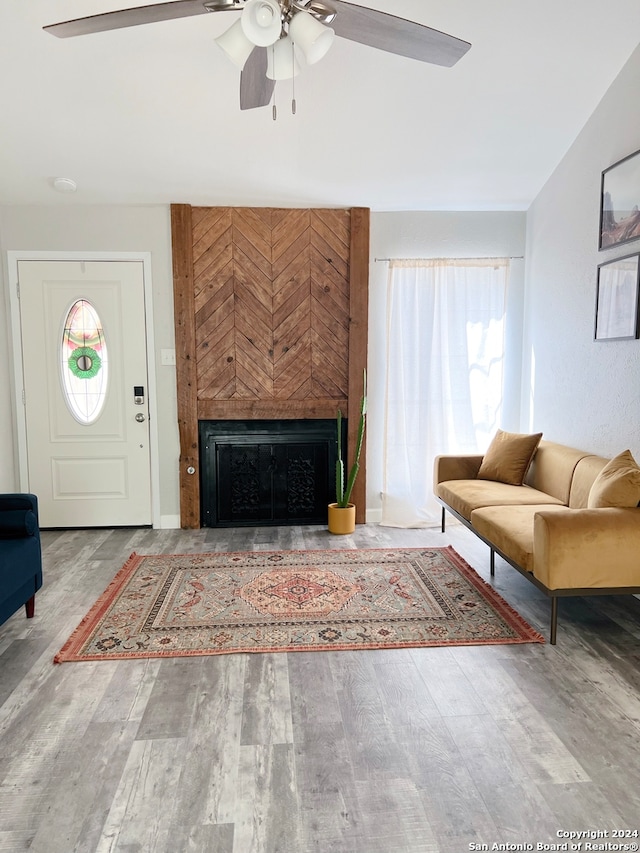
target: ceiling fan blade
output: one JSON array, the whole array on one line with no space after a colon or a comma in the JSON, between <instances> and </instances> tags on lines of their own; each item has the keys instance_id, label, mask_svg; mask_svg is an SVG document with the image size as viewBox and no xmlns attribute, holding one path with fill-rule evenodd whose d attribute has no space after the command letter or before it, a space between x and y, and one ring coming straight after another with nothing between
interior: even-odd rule
<instances>
[{"instance_id":1,"label":"ceiling fan blade","mask_svg":"<svg viewBox=\"0 0 640 853\"><path fill-rule=\"evenodd\" d=\"M194 0L174 0L169 2L125 9L99 14L46 26L42 28L56 37L64 38L134 26L138 25L220 11L233 10L241 10L244 5L244 0Z\"/></svg>"},{"instance_id":2,"label":"ceiling fan blade","mask_svg":"<svg viewBox=\"0 0 640 853\"><path fill-rule=\"evenodd\" d=\"M240 84L240 110L246 110L266 106L270 103L276 82L266 77L267 65L267 47L255 47L242 69Z\"/></svg>"},{"instance_id":3,"label":"ceiling fan blade","mask_svg":"<svg viewBox=\"0 0 640 853\"><path fill-rule=\"evenodd\" d=\"M452 67L469 49L472 44L426 26L366 7L359 6L340 0L329 0L336 9L337 14L331 25L338 36L399 55L438 65Z\"/></svg>"}]
</instances>

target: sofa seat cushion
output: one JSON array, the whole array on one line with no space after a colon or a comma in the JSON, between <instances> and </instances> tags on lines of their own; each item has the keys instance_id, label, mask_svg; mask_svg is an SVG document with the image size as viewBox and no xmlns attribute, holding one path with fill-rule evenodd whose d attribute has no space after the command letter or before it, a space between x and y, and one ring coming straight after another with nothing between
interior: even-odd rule
<instances>
[{"instance_id":1,"label":"sofa seat cushion","mask_svg":"<svg viewBox=\"0 0 640 853\"><path fill-rule=\"evenodd\" d=\"M454 480L446 481L437 485L435 490L437 495L450 507L468 521L471 521L471 514L476 508L495 506L530 505L562 505L561 501L528 486L516 486L494 481L475 479L471 480Z\"/></svg>"},{"instance_id":2,"label":"sofa seat cushion","mask_svg":"<svg viewBox=\"0 0 640 853\"><path fill-rule=\"evenodd\" d=\"M471 515L471 523L479 535L493 544L500 552L517 565L529 572L533 572L534 517L537 512L544 510L555 512L572 512L567 507L558 504L507 506L494 506L475 509Z\"/></svg>"}]
</instances>

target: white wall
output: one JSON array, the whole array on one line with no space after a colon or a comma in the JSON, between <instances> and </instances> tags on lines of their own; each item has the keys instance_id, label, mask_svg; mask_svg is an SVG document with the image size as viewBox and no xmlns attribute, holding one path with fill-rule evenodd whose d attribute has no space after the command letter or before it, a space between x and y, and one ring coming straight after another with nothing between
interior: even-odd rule
<instances>
[{"instance_id":1,"label":"white wall","mask_svg":"<svg viewBox=\"0 0 640 853\"><path fill-rule=\"evenodd\" d=\"M379 520L381 512L384 383L385 365L387 263L375 259L398 258L471 257L516 257L525 255L526 213L520 212L374 212L371 216L371 262L369 304L368 402L369 408L367 427L367 519L373 521ZM514 259L508 297L508 321L506 346L505 405L502 428L513 431L519 431L522 322L524 275L524 261Z\"/></svg>"},{"instance_id":2,"label":"white wall","mask_svg":"<svg viewBox=\"0 0 640 853\"><path fill-rule=\"evenodd\" d=\"M53 207L0 207L0 245L5 261L2 277L6 289L6 250L61 251L151 251L160 443L160 512L164 519L179 519L178 468L179 443L177 429L175 369L160 365L159 350L174 347L170 222L169 207L83 207L65 205ZM369 375L370 412L368 422L368 508L373 519L379 514L382 483L382 396L384 377L384 354L387 264L373 262L376 257L508 256L524 254L525 216L520 213L400 213L372 213L371 244ZM0 299L0 492L18 488L12 405L10 354L6 317L8 298ZM510 296L510 379L504 427L518 430L521 322L522 262L515 261Z\"/></svg>"},{"instance_id":3,"label":"white wall","mask_svg":"<svg viewBox=\"0 0 640 853\"><path fill-rule=\"evenodd\" d=\"M2 279L2 297L0 301L0 491L13 491L19 487L14 430L15 426L10 357L6 251L107 252L151 252L151 266L158 409L160 513L162 526L176 526L179 522L178 458L179 454L176 401L175 368L160 365L160 350L174 348L173 295L169 206L81 206L64 204L50 207L0 207L0 249L3 258Z\"/></svg>"},{"instance_id":4,"label":"white wall","mask_svg":"<svg viewBox=\"0 0 640 853\"><path fill-rule=\"evenodd\" d=\"M371 219L371 242L367 506L371 520L379 516L382 475L382 419L387 263L376 263L374 258L409 257L519 256L526 254L526 264L514 262L509 305L507 400L503 427L514 430L541 429L546 437L609 456L628 447L640 458L640 341L594 343L593 334L597 263L640 249L640 240L612 251L598 252L600 175L603 169L640 148L640 113L636 107L640 81L640 50L639 46L527 213L373 212ZM8 315L6 251L140 251L151 252L159 416L161 515L169 520L179 518L178 457L175 369L160 365L159 350L174 347L170 225L168 206L86 207L63 204L49 207L0 207L0 249L3 259L0 306L0 492L17 489ZM521 399L519 380L520 339L524 340Z\"/></svg>"},{"instance_id":5,"label":"white wall","mask_svg":"<svg viewBox=\"0 0 640 853\"><path fill-rule=\"evenodd\" d=\"M529 210L527 221L527 244L523 389L531 387L530 393L523 393L523 427L544 431L544 437L607 456L629 448L640 460L640 341L593 342L597 264L640 250L640 240L616 248L598 252L600 185L601 171L640 148L640 112L637 107L640 88L640 50L639 46Z\"/></svg>"},{"instance_id":6,"label":"white wall","mask_svg":"<svg viewBox=\"0 0 640 853\"><path fill-rule=\"evenodd\" d=\"M368 452L368 516L373 520L379 515L382 480L382 417L387 265L373 259L395 257L510 256L525 255L525 217L527 222L526 319L522 401L519 395L519 353L522 334L523 264L514 261L509 303L508 376L504 429L541 429L547 437L609 455L628 446L640 457L640 342L593 343L596 265L617 252L597 252L597 240L600 171L640 146L640 117L630 108L640 83L640 50L633 57L537 200L526 218L524 213L372 212L371 240ZM65 207L0 207L0 249L6 259L6 250L103 251L149 251L152 256L155 337L159 406L161 516L177 519L179 513L177 416L174 368L160 365L159 350L174 347L169 207ZM13 431L10 355L6 317L7 301L5 292L0 300L0 492L17 488ZM530 408L529 377L534 375L534 405ZM5 291L6 266L1 272ZM640 243L629 245L640 252ZM533 371L531 353L536 352Z\"/></svg>"}]
</instances>

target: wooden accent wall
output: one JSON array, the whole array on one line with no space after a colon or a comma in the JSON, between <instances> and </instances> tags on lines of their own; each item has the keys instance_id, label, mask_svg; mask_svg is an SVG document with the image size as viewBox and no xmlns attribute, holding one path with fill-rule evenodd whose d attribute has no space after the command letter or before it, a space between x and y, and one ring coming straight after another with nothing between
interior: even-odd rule
<instances>
[{"instance_id":1,"label":"wooden accent wall","mask_svg":"<svg viewBox=\"0 0 640 853\"><path fill-rule=\"evenodd\" d=\"M339 406L349 417L349 451L353 448L367 352L369 210L242 208L214 208L171 205L180 457L181 524L184 529L200 527L198 420L333 418ZM360 473L354 492L358 522L365 520L366 471L363 454Z\"/></svg>"}]
</instances>

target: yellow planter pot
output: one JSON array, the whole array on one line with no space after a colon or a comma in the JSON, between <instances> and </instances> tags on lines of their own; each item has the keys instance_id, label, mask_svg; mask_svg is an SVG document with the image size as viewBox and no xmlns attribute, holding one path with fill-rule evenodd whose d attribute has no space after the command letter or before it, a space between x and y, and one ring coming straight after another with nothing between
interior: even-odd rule
<instances>
[{"instance_id":1,"label":"yellow planter pot","mask_svg":"<svg viewBox=\"0 0 640 853\"><path fill-rule=\"evenodd\" d=\"M349 504L343 508L334 503L328 505L328 529L330 533L337 534L349 534L354 532L355 528L355 513L356 509L354 504Z\"/></svg>"}]
</instances>

